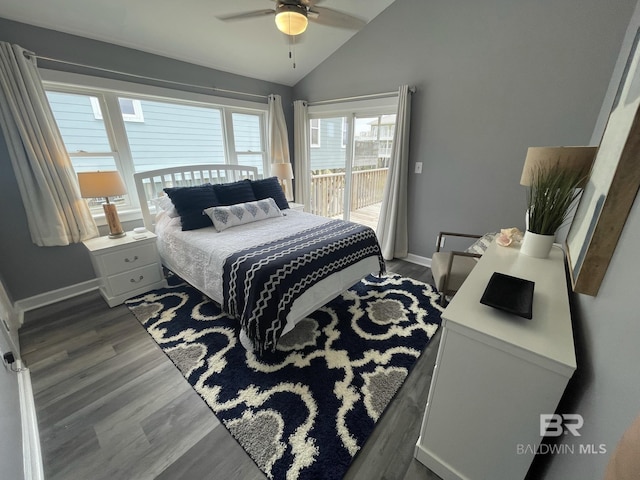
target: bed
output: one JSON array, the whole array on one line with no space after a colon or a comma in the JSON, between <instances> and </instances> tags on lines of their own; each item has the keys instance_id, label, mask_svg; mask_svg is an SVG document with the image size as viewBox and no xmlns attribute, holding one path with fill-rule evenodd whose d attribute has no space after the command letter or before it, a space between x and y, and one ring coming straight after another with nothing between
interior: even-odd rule
<instances>
[{"instance_id":1,"label":"bed","mask_svg":"<svg viewBox=\"0 0 640 480\"><path fill-rule=\"evenodd\" d=\"M273 193L278 203L268 198L255 201L269 201L280 213L266 219L219 230L213 213L209 212L215 225L185 231L182 226L190 221L169 209L164 189L168 188L174 202L179 204L175 190L185 187L195 187L190 190L208 189L210 183L215 189L227 191L229 187L251 185L255 188L276 179L259 179L257 168L232 165L200 165L175 167L137 173L134 177L145 226L158 235L158 249L164 265L217 303L227 312L239 319L241 326L240 341L246 348L261 351L275 348L278 339L293 329L299 321L369 274L384 272L384 264L373 230L360 225L326 218L291 209L282 204L281 191ZM288 269L295 264L306 281L277 287L266 293L267 278L274 278L275 273ZM322 248L323 253L331 250L331 268L315 266L306 260L319 256L307 248ZM260 323L255 318L268 302L277 305L278 310L264 310ZM286 269L278 264L286 255L290 255ZM263 269L273 269L259 277L257 263ZM238 205L228 203L215 210L224 210ZM335 248L325 240L335 238ZM202 211L196 222L202 220Z\"/></svg>"}]
</instances>

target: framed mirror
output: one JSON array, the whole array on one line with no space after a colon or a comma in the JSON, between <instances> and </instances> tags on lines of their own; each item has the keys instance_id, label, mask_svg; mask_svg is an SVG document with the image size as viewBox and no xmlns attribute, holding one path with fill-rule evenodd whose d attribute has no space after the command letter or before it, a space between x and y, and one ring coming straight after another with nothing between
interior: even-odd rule
<instances>
[{"instance_id":1,"label":"framed mirror","mask_svg":"<svg viewBox=\"0 0 640 480\"><path fill-rule=\"evenodd\" d=\"M640 185L640 54L638 46L640 29L636 34L593 165L588 183L585 187L567 235L566 244L567 259L574 291L595 296L599 289Z\"/></svg>"}]
</instances>

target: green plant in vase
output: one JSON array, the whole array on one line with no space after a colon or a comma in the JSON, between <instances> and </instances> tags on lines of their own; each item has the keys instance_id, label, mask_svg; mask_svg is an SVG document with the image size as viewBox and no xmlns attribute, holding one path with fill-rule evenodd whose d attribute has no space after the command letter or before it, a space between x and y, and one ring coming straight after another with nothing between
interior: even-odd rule
<instances>
[{"instance_id":1,"label":"green plant in vase","mask_svg":"<svg viewBox=\"0 0 640 480\"><path fill-rule=\"evenodd\" d=\"M527 190L527 227L521 250L524 254L535 257L546 258L553 244L556 232L566 221L586 179L584 172L562 168L558 163L549 167L540 167L534 171L531 183Z\"/></svg>"}]
</instances>

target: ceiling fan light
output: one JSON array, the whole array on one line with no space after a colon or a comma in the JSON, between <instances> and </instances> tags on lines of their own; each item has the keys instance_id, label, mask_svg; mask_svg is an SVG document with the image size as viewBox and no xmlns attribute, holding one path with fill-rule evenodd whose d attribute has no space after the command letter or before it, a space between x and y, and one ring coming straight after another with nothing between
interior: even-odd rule
<instances>
[{"instance_id":1,"label":"ceiling fan light","mask_svg":"<svg viewBox=\"0 0 640 480\"><path fill-rule=\"evenodd\" d=\"M278 29L282 32L288 35L298 35L302 33L306 30L308 23L307 17L295 6L283 5L279 7L275 17L275 22Z\"/></svg>"}]
</instances>

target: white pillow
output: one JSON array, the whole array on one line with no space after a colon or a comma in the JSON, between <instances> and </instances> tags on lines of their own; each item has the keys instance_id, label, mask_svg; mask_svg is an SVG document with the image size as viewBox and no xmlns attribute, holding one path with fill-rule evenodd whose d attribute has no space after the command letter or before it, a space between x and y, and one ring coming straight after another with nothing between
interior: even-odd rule
<instances>
[{"instance_id":1,"label":"white pillow","mask_svg":"<svg viewBox=\"0 0 640 480\"><path fill-rule=\"evenodd\" d=\"M281 212L273 198L269 197L261 200L249 202L226 206L216 206L205 209L204 213L210 217L215 228L219 232L231 227L250 223L270 218L283 216Z\"/></svg>"},{"instance_id":2,"label":"white pillow","mask_svg":"<svg viewBox=\"0 0 640 480\"><path fill-rule=\"evenodd\" d=\"M156 198L152 199L152 203L155 205L156 209L159 209L167 213L168 217L175 218L180 217L173 203L168 195L164 194Z\"/></svg>"},{"instance_id":3,"label":"white pillow","mask_svg":"<svg viewBox=\"0 0 640 480\"><path fill-rule=\"evenodd\" d=\"M474 253L482 255L500 232L492 232L485 234L477 240L469 247L464 251L470 253Z\"/></svg>"}]
</instances>

